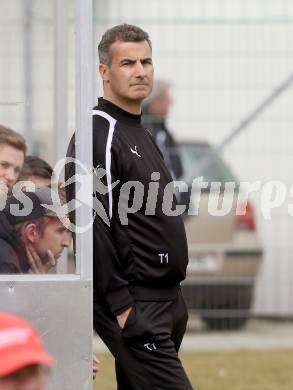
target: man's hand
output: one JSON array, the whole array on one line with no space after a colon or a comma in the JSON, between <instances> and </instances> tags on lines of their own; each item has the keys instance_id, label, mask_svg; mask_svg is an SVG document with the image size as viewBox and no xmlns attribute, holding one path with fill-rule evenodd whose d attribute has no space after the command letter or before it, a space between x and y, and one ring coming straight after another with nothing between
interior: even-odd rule
<instances>
[{"instance_id":1,"label":"man's hand","mask_svg":"<svg viewBox=\"0 0 293 390\"><path fill-rule=\"evenodd\" d=\"M124 311L124 312L119 315L116 316L117 321L121 329L123 329L126 321L132 309L132 307L129 308Z\"/></svg>"},{"instance_id":2,"label":"man's hand","mask_svg":"<svg viewBox=\"0 0 293 390\"><path fill-rule=\"evenodd\" d=\"M100 367L98 367L100 363L99 359L94 355L93 356L93 380L95 379L97 372L98 374L99 368Z\"/></svg>"},{"instance_id":3,"label":"man's hand","mask_svg":"<svg viewBox=\"0 0 293 390\"><path fill-rule=\"evenodd\" d=\"M29 244L26 248L27 255L30 265L30 269L31 273L37 274L41 274L48 273L49 270L57 264L56 259L55 259L51 250L47 250L47 262L43 263L40 257L32 246L32 245Z\"/></svg>"}]
</instances>

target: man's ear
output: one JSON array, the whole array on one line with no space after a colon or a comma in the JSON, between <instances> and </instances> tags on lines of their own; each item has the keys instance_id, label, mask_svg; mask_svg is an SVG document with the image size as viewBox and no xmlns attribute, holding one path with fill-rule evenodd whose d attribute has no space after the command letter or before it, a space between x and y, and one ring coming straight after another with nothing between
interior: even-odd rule
<instances>
[{"instance_id":1,"label":"man's ear","mask_svg":"<svg viewBox=\"0 0 293 390\"><path fill-rule=\"evenodd\" d=\"M38 231L36 225L32 223L31 223L27 225L26 226L23 232L23 236L24 240L26 240L30 243L32 244L35 243L35 242L38 237Z\"/></svg>"},{"instance_id":2,"label":"man's ear","mask_svg":"<svg viewBox=\"0 0 293 390\"><path fill-rule=\"evenodd\" d=\"M109 80L109 66L105 64L99 64L99 70L102 80L105 82Z\"/></svg>"}]
</instances>

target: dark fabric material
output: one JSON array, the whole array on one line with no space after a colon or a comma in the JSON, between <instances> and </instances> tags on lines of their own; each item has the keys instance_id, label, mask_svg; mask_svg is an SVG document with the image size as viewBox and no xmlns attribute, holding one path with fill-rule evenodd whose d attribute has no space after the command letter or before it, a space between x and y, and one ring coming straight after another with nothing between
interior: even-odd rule
<instances>
[{"instance_id":1,"label":"dark fabric material","mask_svg":"<svg viewBox=\"0 0 293 390\"><path fill-rule=\"evenodd\" d=\"M153 138L141 124L140 115L134 115L125 111L104 99L99 99L99 104L94 110L103 111L104 117L97 113L93 116L93 161L94 167L104 169L105 174L98 179L94 174L94 197L93 201L95 209L98 213L95 218L93 228L93 244L94 254L93 265L94 293L95 297L106 302L112 313L116 314L133 305L133 299L129 289L132 285L152 288L157 291L157 300L161 297L160 291L177 286L185 278L188 259L187 245L185 231L181 215L168 216L163 208L163 201L167 184L171 190L170 201L170 207L173 211L176 206L176 198L172 191L173 183L171 175ZM128 213L126 223L120 216L128 205L132 205L134 194L130 192L128 203L121 201L120 195L122 187L129 182L139 182L143 189L143 199L140 209L132 213ZM146 213L149 187L153 180L151 175L155 172L159 172L157 201L153 215ZM73 136L68 149L67 157L75 157L75 141ZM74 164L68 164L65 174L67 182L74 174ZM74 199L74 183L66 187L68 201ZM111 191L102 192L116 182Z\"/></svg>"},{"instance_id":2,"label":"dark fabric material","mask_svg":"<svg viewBox=\"0 0 293 390\"><path fill-rule=\"evenodd\" d=\"M190 390L192 387L178 357L178 353L185 331L188 317L186 307L180 290L176 299L171 301L158 302L136 301L122 331L115 318L106 306L94 301L94 327L97 332L115 357L116 371L118 390Z\"/></svg>"},{"instance_id":3,"label":"dark fabric material","mask_svg":"<svg viewBox=\"0 0 293 390\"><path fill-rule=\"evenodd\" d=\"M141 286L131 285L129 288L130 291L135 300L142 301L157 301L161 302L164 301L168 301L176 299L177 295L180 288L180 285L170 288L155 288L151 286L145 287L146 286Z\"/></svg>"},{"instance_id":4,"label":"dark fabric material","mask_svg":"<svg viewBox=\"0 0 293 390\"><path fill-rule=\"evenodd\" d=\"M166 164L172 174L172 177L176 180L180 178L183 174L183 169L180 156L178 150L177 143L172 135L169 131L166 125L166 121L164 117L147 112L143 112L142 121L143 125L147 127L153 135L155 141L163 155Z\"/></svg>"},{"instance_id":5,"label":"dark fabric material","mask_svg":"<svg viewBox=\"0 0 293 390\"><path fill-rule=\"evenodd\" d=\"M4 213L0 213L0 274L13 274L26 273L30 268L25 249L23 243L11 224L9 222L7 218Z\"/></svg>"}]
</instances>

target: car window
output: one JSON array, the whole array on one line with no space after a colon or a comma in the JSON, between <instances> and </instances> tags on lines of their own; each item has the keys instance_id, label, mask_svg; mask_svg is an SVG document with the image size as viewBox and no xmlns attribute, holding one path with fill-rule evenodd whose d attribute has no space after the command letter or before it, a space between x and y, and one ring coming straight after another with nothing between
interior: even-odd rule
<instances>
[{"instance_id":1,"label":"car window","mask_svg":"<svg viewBox=\"0 0 293 390\"><path fill-rule=\"evenodd\" d=\"M195 144L192 143L188 144L180 144L179 150L181 157L184 173L184 178L195 178L203 175L203 180L209 182L213 182L213 181L225 183L226 182L235 182L237 181L235 177L229 168L217 154L215 154L210 146L205 144Z\"/></svg>"}]
</instances>

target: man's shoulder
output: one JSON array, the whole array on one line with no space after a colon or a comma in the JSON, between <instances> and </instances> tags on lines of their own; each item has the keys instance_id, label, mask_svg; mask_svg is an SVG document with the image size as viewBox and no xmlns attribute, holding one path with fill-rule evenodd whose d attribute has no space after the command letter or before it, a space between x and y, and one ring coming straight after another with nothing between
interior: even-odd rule
<instances>
[{"instance_id":1,"label":"man's shoulder","mask_svg":"<svg viewBox=\"0 0 293 390\"><path fill-rule=\"evenodd\" d=\"M93 113L93 135L98 134L109 134L109 132L113 132L114 128L115 126L116 128L117 121L116 119L107 113L99 110L94 110Z\"/></svg>"},{"instance_id":2,"label":"man's shoulder","mask_svg":"<svg viewBox=\"0 0 293 390\"><path fill-rule=\"evenodd\" d=\"M13 255L17 256L16 249L16 247L4 237L2 236L0 236L0 258L6 257L8 255Z\"/></svg>"}]
</instances>

